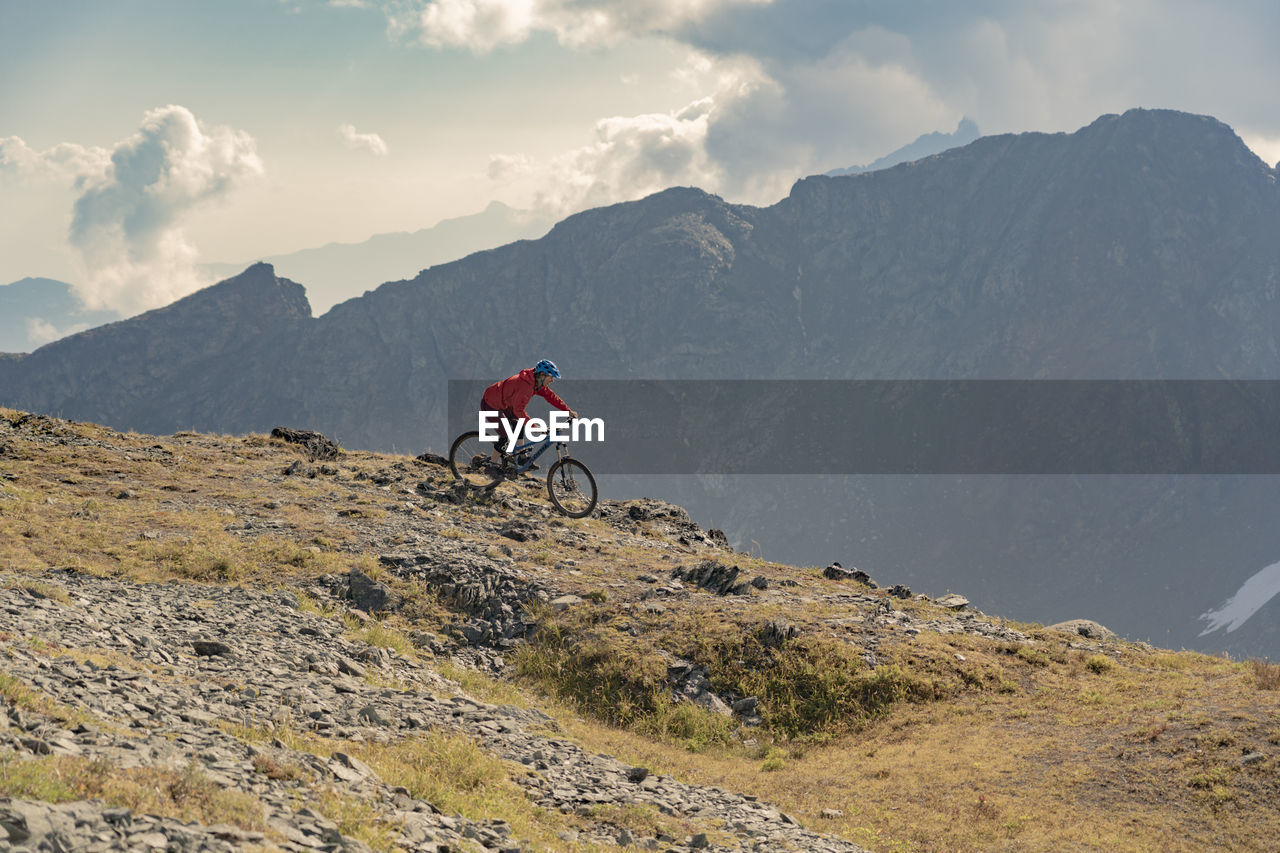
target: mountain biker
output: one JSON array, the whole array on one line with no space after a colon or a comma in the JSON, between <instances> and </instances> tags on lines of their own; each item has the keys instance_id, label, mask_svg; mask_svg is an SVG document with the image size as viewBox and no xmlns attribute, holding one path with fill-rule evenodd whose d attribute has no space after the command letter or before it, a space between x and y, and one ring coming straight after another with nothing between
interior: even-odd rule
<instances>
[{"instance_id":1,"label":"mountain biker","mask_svg":"<svg viewBox=\"0 0 1280 853\"><path fill-rule=\"evenodd\" d=\"M560 372L553 362L543 358L532 368L521 370L516 374L492 384L485 391L482 398L481 411L491 411L499 413L502 439L495 445L490 457L490 463L498 465L501 461L501 448L505 447L516 432L518 420L528 417L525 406L535 394L547 400L549 404L562 411L568 412L573 419L579 415L549 388L550 384L560 377ZM534 470L538 466L532 465L529 470Z\"/></svg>"}]
</instances>

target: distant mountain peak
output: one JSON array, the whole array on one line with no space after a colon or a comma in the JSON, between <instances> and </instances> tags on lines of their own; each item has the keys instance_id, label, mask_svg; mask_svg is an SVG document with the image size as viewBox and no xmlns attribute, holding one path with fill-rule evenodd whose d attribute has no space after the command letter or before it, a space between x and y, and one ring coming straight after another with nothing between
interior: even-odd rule
<instances>
[{"instance_id":1,"label":"distant mountain peak","mask_svg":"<svg viewBox=\"0 0 1280 853\"><path fill-rule=\"evenodd\" d=\"M28 277L6 285L0 285L0 352L29 352L43 345L72 333L118 319L119 315L115 311L86 309L73 286L65 282L41 277Z\"/></svg>"},{"instance_id":2,"label":"distant mountain peak","mask_svg":"<svg viewBox=\"0 0 1280 853\"><path fill-rule=\"evenodd\" d=\"M479 212L443 220L429 227L411 231L378 233L359 243L331 242L323 246L264 258L286 276L306 284L310 301L317 313L324 313L334 306L375 288L383 283L411 278L421 270L515 241L543 236L553 223L543 214L515 209L496 199ZM239 274L242 264L203 264L203 270L220 280Z\"/></svg>"},{"instance_id":3,"label":"distant mountain peak","mask_svg":"<svg viewBox=\"0 0 1280 853\"><path fill-rule=\"evenodd\" d=\"M866 165L857 165L829 171L824 175L835 177L876 171L936 154L948 149L965 145L979 138L981 134L977 122L966 116L961 119L953 133L932 132L922 135L912 142Z\"/></svg>"},{"instance_id":4,"label":"distant mountain peak","mask_svg":"<svg viewBox=\"0 0 1280 853\"><path fill-rule=\"evenodd\" d=\"M285 318L311 318L312 311L304 287L298 283L276 276L273 264L260 260L250 265L241 273L189 295L158 311L165 311L172 308L180 312L211 304L231 301L237 303L237 310L249 310L260 312L258 316Z\"/></svg>"}]
</instances>

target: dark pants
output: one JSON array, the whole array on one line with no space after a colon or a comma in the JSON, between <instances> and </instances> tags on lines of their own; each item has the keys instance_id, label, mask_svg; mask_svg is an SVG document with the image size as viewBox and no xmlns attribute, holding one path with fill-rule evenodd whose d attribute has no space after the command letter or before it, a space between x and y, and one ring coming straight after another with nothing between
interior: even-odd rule
<instances>
[{"instance_id":1,"label":"dark pants","mask_svg":"<svg viewBox=\"0 0 1280 853\"><path fill-rule=\"evenodd\" d=\"M501 451L505 452L513 434L519 433L516 426L519 420L519 415L512 410L495 410L486 405L482 400L480 411L496 411L499 416L499 426L498 433L500 437L498 444Z\"/></svg>"}]
</instances>

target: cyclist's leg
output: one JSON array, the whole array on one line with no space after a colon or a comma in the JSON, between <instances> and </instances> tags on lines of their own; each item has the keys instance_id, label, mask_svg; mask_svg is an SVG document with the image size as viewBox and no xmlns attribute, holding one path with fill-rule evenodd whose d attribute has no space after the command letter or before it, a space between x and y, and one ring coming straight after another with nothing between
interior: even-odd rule
<instances>
[{"instance_id":1,"label":"cyclist's leg","mask_svg":"<svg viewBox=\"0 0 1280 853\"><path fill-rule=\"evenodd\" d=\"M504 419L510 415L510 411L502 410L496 410L487 405L482 399L479 412L497 416L498 422L498 440L490 446L489 462L497 464L501 462L502 449L506 446L509 437L505 427Z\"/></svg>"},{"instance_id":2,"label":"cyclist's leg","mask_svg":"<svg viewBox=\"0 0 1280 853\"><path fill-rule=\"evenodd\" d=\"M490 459L494 462L501 462L502 455L510 444L513 437L518 438L519 430L518 425L519 417L513 410L507 409L499 412L499 419L500 427L499 432L500 440L494 447Z\"/></svg>"}]
</instances>

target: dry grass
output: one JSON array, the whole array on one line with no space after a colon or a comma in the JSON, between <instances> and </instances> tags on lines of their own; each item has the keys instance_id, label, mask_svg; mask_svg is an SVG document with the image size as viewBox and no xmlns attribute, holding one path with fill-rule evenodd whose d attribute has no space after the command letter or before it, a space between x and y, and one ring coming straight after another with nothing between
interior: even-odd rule
<instances>
[{"instance_id":1,"label":"dry grass","mask_svg":"<svg viewBox=\"0 0 1280 853\"><path fill-rule=\"evenodd\" d=\"M67 606L71 606L72 602L69 595L60 587L48 583L26 579L22 579L6 584L10 588L20 588L25 590L35 597L52 600Z\"/></svg>"},{"instance_id":2,"label":"dry grass","mask_svg":"<svg viewBox=\"0 0 1280 853\"><path fill-rule=\"evenodd\" d=\"M1249 670L1259 690L1280 690L1280 663L1272 663L1268 660L1251 659L1248 663Z\"/></svg>"},{"instance_id":3,"label":"dry grass","mask_svg":"<svg viewBox=\"0 0 1280 853\"><path fill-rule=\"evenodd\" d=\"M29 686L0 669L0 696L11 705L21 710L31 711L69 725L87 724L96 725L102 723L97 718L86 712L65 705Z\"/></svg>"},{"instance_id":4,"label":"dry grass","mask_svg":"<svg viewBox=\"0 0 1280 853\"><path fill-rule=\"evenodd\" d=\"M454 732L434 731L387 744L359 743L323 738L287 727L262 729L228 726L228 731L245 740L263 742L278 738L290 748L326 757L341 751L366 763L385 784L406 787L412 796L431 803L444 814L456 814L476 821L496 819L506 820L514 837L531 841L530 851L577 853L598 849L593 845L562 840L560 833L580 825L575 818L537 806L529 800L514 779L531 771L520 765L503 761L485 751L474 739ZM343 834L358 838L378 850L391 850L392 820L371 803L363 802L319 784L305 790L319 812L338 824Z\"/></svg>"},{"instance_id":5,"label":"dry grass","mask_svg":"<svg viewBox=\"0 0 1280 853\"><path fill-rule=\"evenodd\" d=\"M53 802L64 802L92 798L102 800L109 805L127 807L136 812L199 822L204 824L227 823L249 830L266 830L261 807L251 794L224 790L193 765L179 771L157 768L119 768L104 759L93 760L71 756L53 756L25 759L0 754L0 795Z\"/></svg>"},{"instance_id":6,"label":"dry grass","mask_svg":"<svg viewBox=\"0 0 1280 853\"><path fill-rule=\"evenodd\" d=\"M50 446L19 437L8 439L15 449L6 460L6 472L15 479L5 484L5 500L0 501L0 563L20 571L39 571L51 566L72 566L92 573L144 581L176 579L219 583L238 582L263 583L284 577L303 578L345 569L347 555L314 545L316 539L332 545L350 539L345 525L334 523L333 483L281 475L285 452L269 453L253 449L254 438L219 441L204 435L164 439L116 433L90 424L64 424L60 428L76 438L102 442L108 446ZM278 498L264 502L261 483L273 481ZM244 519L261 526L242 533Z\"/></svg>"},{"instance_id":7,"label":"dry grass","mask_svg":"<svg viewBox=\"0 0 1280 853\"><path fill-rule=\"evenodd\" d=\"M676 745L596 722L561 706L554 714L570 737L586 746L679 778L755 794L775 803L815 830L831 832L877 850L1192 850L1215 849L1266 850L1280 826L1280 817L1268 805L1278 793L1275 758L1247 768L1238 763L1242 750L1263 746L1269 737L1279 739L1280 704L1259 706L1250 699L1248 677L1236 663L1187 653L1182 679L1171 681L1142 658L1115 667L1104 682L1078 662L1022 665L1013 677L1036 676L1035 685L1016 696L995 691L964 691L943 702L898 705L851 736L824 744L711 748L694 755ZM1079 678L1094 678L1096 702L1081 702ZM841 809L843 818L821 819L822 809ZM956 646L972 659L976 641Z\"/></svg>"}]
</instances>

